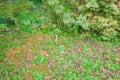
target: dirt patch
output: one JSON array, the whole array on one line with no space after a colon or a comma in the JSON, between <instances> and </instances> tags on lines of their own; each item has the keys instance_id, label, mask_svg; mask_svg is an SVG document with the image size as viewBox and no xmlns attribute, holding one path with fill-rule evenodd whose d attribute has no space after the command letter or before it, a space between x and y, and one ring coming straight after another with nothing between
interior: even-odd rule
<instances>
[{"instance_id":1,"label":"dirt patch","mask_svg":"<svg viewBox=\"0 0 120 80\"><path fill-rule=\"evenodd\" d=\"M17 47L13 47L9 49L6 53L6 57L4 61L6 62L4 63L13 63L15 65L14 68L20 68L18 67L25 68L25 72L23 78L23 79L28 80L34 80L31 72L29 72L29 69L31 69L35 72L39 72L45 75L49 75L50 73L50 72L47 68L47 64L43 64L41 63L37 64L33 64L32 62L34 57L35 57L36 54L40 55L41 57L45 56L49 56L49 52L47 51L41 51L41 49L38 50L37 53L32 49L36 46L36 45L39 41L40 42L44 41L47 37L47 35L39 34L35 35L37 34L34 34L32 35L28 38L22 40L23 43L24 44ZM16 38L14 41L18 41ZM38 48L42 48L38 46L37 48ZM24 62L25 64L22 63Z\"/></svg>"},{"instance_id":2,"label":"dirt patch","mask_svg":"<svg viewBox=\"0 0 120 80\"><path fill-rule=\"evenodd\" d=\"M43 56L47 56L47 58L50 54L50 52L46 51L42 52L40 54L43 58Z\"/></svg>"},{"instance_id":3,"label":"dirt patch","mask_svg":"<svg viewBox=\"0 0 120 80\"><path fill-rule=\"evenodd\" d=\"M24 80L34 80L31 73L28 71L26 71L24 76L23 77Z\"/></svg>"},{"instance_id":4,"label":"dirt patch","mask_svg":"<svg viewBox=\"0 0 120 80\"><path fill-rule=\"evenodd\" d=\"M50 73L50 71L46 68L47 66L47 64L41 63L36 63L38 64L29 65L29 68L33 70L35 72L40 72L44 75L49 75Z\"/></svg>"},{"instance_id":5,"label":"dirt patch","mask_svg":"<svg viewBox=\"0 0 120 80\"><path fill-rule=\"evenodd\" d=\"M44 39L43 35L39 34L35 35L31 35L31 37L23 40L23 42L24 44L20 46L11 48L11 49L6 52L6 55L5 62L11 62L17 65L20 64L22 64L22 61L26 59L26 57L29 62L30 62L32 58L34 53L32 52L31 48L35 46L34 45L37 43L35 42L41 41L45 40Z\"/></svg>"},{"instance_id":6,"label":"dirt patch","mask_svg":"<svg viewBox=\"0 0 120 80\"><path fill-rule=\"evenodd\" d=\"M118 75L120 75L120 70L114 72Z\"/></svg>"}]
</instances>

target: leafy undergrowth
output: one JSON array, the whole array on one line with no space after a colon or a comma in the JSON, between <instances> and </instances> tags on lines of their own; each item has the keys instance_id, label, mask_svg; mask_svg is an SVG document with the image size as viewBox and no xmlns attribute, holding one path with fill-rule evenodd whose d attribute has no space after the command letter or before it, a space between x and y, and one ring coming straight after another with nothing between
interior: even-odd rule
<instances>
[{"instance_id":1,"label":"leafy undergrowth","mask_svg":"<svg viewBox=\"0 0 120 80\"><path fill-rule=\"evenodd\" d=\"M6 55L4 59L0 64L0 80L120 80L120 45L116 45L109 42L97 42L89 38L86 38L82 36L80 37L63 36L59 36L43 34L35 34L31 35L25 39L17 40L18 42L22 42L22 44L21 45L13 46L6 50ZM13 43L15 42L14 40Z\"/></svg>"}]
</instances>

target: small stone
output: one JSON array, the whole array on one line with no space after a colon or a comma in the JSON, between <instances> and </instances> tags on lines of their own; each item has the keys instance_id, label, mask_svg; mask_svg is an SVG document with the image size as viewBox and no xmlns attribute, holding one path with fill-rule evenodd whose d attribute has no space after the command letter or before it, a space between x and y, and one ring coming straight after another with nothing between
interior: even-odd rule
<instances>
[{"instance_id":1,"label":"small stone","mask_svg":"<svg viewBox=\"0 0 120 80\"><path fill-rule=\"evenodd\" d=\"M2 60L5 62L6 60L7 59Z\"/></svg>"},{"instance_id":2,"label":"small stone","mask_svg":"<svg viewBox=\"0 0 120 80\"><path fill-rule=\"evenodd\" d=\"M82 50L78 49L78 53L81 53L81 51Z\"/></svg>"}]
</instances>

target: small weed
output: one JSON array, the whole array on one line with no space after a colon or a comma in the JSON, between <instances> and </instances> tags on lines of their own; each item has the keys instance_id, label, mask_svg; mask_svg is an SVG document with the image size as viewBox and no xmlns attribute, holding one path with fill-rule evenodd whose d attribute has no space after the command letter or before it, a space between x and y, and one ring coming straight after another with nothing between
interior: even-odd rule
<instances>
[{"instance_id":1,"label":"small weed","mask_svg":"<svg viewBox=\"0 0 120 80\"><path fill-rule=\"evenodd\" d=\"M104 65L111 71L115 71L120 69L120 64L107 63Z\"/></svg>"},{"instance_id":2,"label":"small weed","mask_svg":"<svg viewBox=\"0 0 120 80\"><path fill-rule=\"evenodd\" d=\"M33 72L33 76L34 80L43 80L43 75L42 74L37 72Z\"/></svg>"},{"instance_id":3,"label":"small weed","mask_svg":"<svg viewBox=\"0 0 120 80\"><path fill-rule=\"evenodd\" d=\"M48 58L45 56L41 57L40 55L37 55L34 57L32 62L35 63L44 63L48 61Z\"/></svg>"}]
</instances>

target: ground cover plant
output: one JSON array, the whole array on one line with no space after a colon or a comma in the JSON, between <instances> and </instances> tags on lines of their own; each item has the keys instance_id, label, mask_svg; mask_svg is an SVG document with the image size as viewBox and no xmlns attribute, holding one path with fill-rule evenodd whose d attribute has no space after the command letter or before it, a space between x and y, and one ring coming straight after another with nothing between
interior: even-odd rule
<instances>
[{"instance_id":1,"label":"ground cover plant","mask_svg":"<svg viewBox=\"0 0 120 80\"><path fill-rule=\"evenodd\" d=\"M4 0L6 1L1 0L0 3L0 80L120 80L120 22L120 18L119 1L117 0L59 0Z\"/></svg>"}]
</instances>

